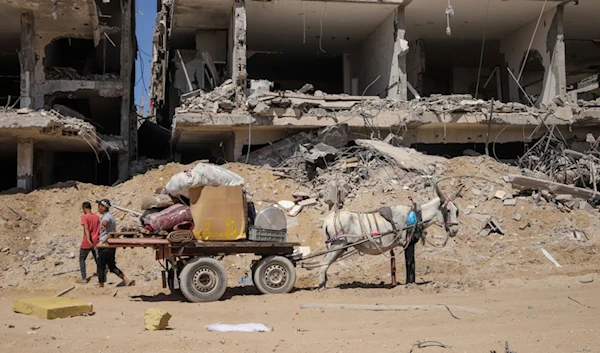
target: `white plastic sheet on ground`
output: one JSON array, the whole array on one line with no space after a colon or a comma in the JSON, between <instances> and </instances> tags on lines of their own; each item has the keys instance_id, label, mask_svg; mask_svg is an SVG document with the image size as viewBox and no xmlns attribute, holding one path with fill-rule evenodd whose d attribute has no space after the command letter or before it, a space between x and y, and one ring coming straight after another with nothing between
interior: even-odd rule
<instances>
[{"instance_id":1,"label":"white plastic sheet on ground","mask_svg":"<svg viewBox=\"0 0 600 353\"><path fill-rule=\"evenodd\" d=\"M244 184L244 179L238 175L222 167L204 163L199 163L191 169L175 174L169 181L166 186L167 191L174 196L183 196L189 199L189 191L191 188L203 186L239 186Z\"/></svg>"},{"instance_id":2,"label":"white plastic sheet on ground","mask_svg":"<svg viewBox=\"0 0 600 353\"><path fill-rule=\"evenodd\" d=\"M229 324L216 323L205 326L208 331L219 332L269 332L272 330L263 324L257 323L251 323L237 324L233 325Z\"/></svg>"}]
</instances>

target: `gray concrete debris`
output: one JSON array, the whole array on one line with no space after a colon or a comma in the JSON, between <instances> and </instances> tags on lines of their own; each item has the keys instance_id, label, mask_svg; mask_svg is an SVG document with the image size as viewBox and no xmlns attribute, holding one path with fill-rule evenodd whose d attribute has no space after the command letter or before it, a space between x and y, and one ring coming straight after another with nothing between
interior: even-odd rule
<instances>
[{"instance_id":1,"label":"gray concrete debris","mask_svg":"<svg viewBox=\"0 0 600 353\"><path fill-rule=\"evenodd\" d=\"M446 159L443 157L426 155L411 148L392 146L382 141L370 140L364 140L360 139L355 141L357 145L369 148L375 150L384 155L388 155L407 170L429 175L433 174L437 165L443 163Z\"/></svg>"},{"instance_id":2,"label":"gray concrete debris","mask_svg":"<svg viewBox=\"0 0 600 353\"><path fill-rule=\"evenodd\" d=\"M221 102L229 102L233 104L235 93L235 86L232 80L227 80L220 86L209 92L197 91L193 94L188 96L182 96L182 104L177 110L178 113L191 111L202 112L212 112L216 104L217 107L217 112L219 112L219 107ZM235 106L231 107L229 104L225 103L225 106L229 109L233 110Z\"/></svg>"}]
</instances>

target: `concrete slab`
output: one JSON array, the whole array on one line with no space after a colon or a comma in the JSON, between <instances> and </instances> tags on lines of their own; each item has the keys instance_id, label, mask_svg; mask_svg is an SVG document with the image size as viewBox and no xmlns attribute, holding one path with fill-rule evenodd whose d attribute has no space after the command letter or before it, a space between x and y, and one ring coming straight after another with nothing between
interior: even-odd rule
<instances>
[{"instance_id":1,"label":"concrete slab","mask_svg":"<svg viewBox=\"0 0 600 353\"><path fill-rule=\"evenodd\" d=\"M41 298L18 299L14 301L13 310L15 312L37 317L41 319L54 319L72 317L93 312L93 307L91 303L88 303L78 300L61 297L43 297Z\"/></svg>"}]
</instances>

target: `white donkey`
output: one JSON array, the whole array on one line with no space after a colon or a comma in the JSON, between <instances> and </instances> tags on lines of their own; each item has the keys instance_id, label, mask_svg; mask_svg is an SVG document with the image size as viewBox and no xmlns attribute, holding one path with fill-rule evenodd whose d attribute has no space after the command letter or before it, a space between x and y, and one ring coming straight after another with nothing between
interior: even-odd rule
<instances>
[{"instance_id":1,"label":"white donkey","mask_svg":"<svg viewBox=\"0 0 600 353\"><path fill-rule=\"evenodd\" d=\"M377 212L369 213L359 213L347 211L338 211L330 213L324 220L323 231L328 249L331 250L320 263L320 277L319 290L326 289L327 272L331 264L335 262L345 251L352 247L361 253L372 255L379 255L397 247L404 247L407 275L406 283L415 283L414 246L421 236L419 229L423 230L436 221L443 224L448 235L452 237L458 233L458 218L459 210L453 201L461 192L462 184L450 198L444 195L436 184L435 189L437 197L420 206L420 217L414 220L414 215L408 216L414 207L398 206L384 207ZM416 232L412 232L412 227L407 226L407 218L409 226L416 221L417 228Z\"/></svg>"}]
</instances>

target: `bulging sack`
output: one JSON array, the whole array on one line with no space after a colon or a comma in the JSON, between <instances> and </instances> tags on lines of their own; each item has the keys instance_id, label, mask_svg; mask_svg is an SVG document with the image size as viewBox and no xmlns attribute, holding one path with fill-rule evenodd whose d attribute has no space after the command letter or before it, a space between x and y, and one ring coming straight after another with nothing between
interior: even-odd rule
<instances>
[{"instance_id":1,"label":"bulging sack","mask_svg":"<svg viewBox=\"0 0 600 353\"><path fill-rule=\"evenodd\" d=\"M182 204L175 204L160 212L150 214L143 219L145 225L150 227L156 232L172 230L177 225L183 222L192 221L192 215L189 207Z\"/></svg>"},{"instance_id":2,"label":"bulging sack","mask_svg":"<svg viewBox=\"0 0 600 353\"><path fill-rule=\"evenodd\" d=\"M170 179L166 186L167 191L174 196L181 196L189 198L189 191L191 188L203 186L239 186L244 184L244 179L238 175L222 167L204 163L199 163L190 170L186 170L175 175Z\"/></svg>"},{"instance_id":3,"label":"bulging sack","mask_svg":"<svg viewBox=\"0 0 600 353\"><path fill-rule=\"evenodd\" d=\"M148 196L143 198L141 208L143 210L147 210L153 208L163 209L172 206L174 203L170 196L165 194L155 194L157 195Z\"/></svg>"}]
</instances>

